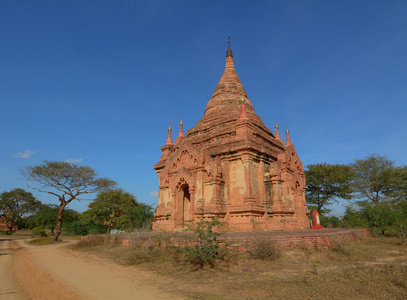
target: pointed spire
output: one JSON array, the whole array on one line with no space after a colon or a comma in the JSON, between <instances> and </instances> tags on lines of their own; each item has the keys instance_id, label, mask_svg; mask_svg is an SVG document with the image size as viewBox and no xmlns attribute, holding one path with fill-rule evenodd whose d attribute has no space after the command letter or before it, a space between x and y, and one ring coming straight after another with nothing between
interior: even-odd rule
<instances>
[{"instance_id":1,"label":"pointed spire","mask_svg":"<svg viewBox=\"0 0 407 300\"><path fill-rule=\"evenodd\" d=\"M173 144L171 134L172 130L171 125L171 121L170 119L170 124L168 130L168 134L167 138L166 145L171 145Z\"/></svg>"},{"instance_id":2,"label":"pointed spire","mask_svg":"<svg viewBox=\"0 0 407 300\"><path fill-rule=\"evenodd\" d=\"M287 121L286 124L286 147L292 144L290 140L288 127L287 125Z\"/></svg>"},{"instance_id":3,"label":"pointed spire","mask_svg":"<svg viewBox=\"0 0 407 300\"><path fill-rule=\"evenodd\" d=\"M211 98L207 104L205 111L205 115L217 113L221 110L226 112L227 114L231 114L238 113L239 105L239 101L242 91L244 95L246 109L249 113L253 113L254 111L252 104L249 99L236 72L234 65L234 61L232 51L230 47L230 37L228 37L228 46L225 63L225 68L220 80L213 93Z\"/></svg>"},{"instance_id":4,"label":"pointed spire","mask_svg":"<svg viewBox=\"0 0 407 300\"><path fill-rule=\"evenodd\" d=\"M279 127L277 121L277 116L276 119L276 125L275 126L276 134L275 138L281 140L281 138L279 132Z\"/></svg>"},{"instance_id":5,"label":"pointed spire","mask_svg":"<svg viewBox=\"0 0 407 300\"><path fill-rule=\"evenodd\" d=\"M180 128L179 134L178 137L180 138L184 137L183 130L183 125L182 116L182 112L181 114L181 120L179 124Z\"/></svg>"}]
</instances>

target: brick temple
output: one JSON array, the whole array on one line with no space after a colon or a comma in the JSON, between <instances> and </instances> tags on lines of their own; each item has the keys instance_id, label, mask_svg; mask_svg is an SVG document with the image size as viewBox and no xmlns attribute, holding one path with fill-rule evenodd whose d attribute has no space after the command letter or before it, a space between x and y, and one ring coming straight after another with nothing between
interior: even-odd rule
<instances>
[{"instance_id":1,"label":"brick temple","mask_svg":"<svg viewBox=\"0 0 407 300\"><path fill-rule=\"evenodd\" d=\"M195 126L183 134L183 124L181 120L179 133L173 144L170 126L166 143L161 149L162 155L159 161L154 167L159 179L159 189L158 204L154 215L156 220L153 224L153 229L159 231L163 230L170 231L185 228L188 221L218 217L223 224L222 230L252 231L259 230L292 230L309 228L308 211L305 200L305 176L303 172L303 166L291 141L287 129L285 145L280 136L277 123L275 128L276 133L271 132L256 113L235 70L232 51L229 44L226 55L225 70L211 98L207 104L204 115Z\"/></svg>"}]
</instances>

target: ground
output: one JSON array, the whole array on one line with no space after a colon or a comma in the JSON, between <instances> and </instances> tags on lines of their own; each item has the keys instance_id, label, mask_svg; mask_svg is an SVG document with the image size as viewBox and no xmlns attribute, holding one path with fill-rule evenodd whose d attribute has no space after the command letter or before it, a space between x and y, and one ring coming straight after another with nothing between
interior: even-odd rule
<instances>
[{"instance_id":1,"label":"ground","mask_svg":"<svg viewBox=\"0 0 407 300\"><path fill-rule=\"evenodd\" d=\"M355 242L339 241L330 249L301 248L283 251L277 260L266 261L255 259L248 254L236 254L213 269L196 270L180 261L157 259L129 265L129 261L123 262L122 257L134 257L135 248L118 245L99 245L75 251L65 246L73 242L69 241L56 244L40 246L31 246L18 236L9 237L4 235L0 237L0 299L191 299L391 299L407 299L407 247L403 247L398 239L393 237L368 237Z\"/></svg>"},{"instance_id":2,"label":"ground","mask_svg":"<svg viewBox=\"0 0 407 300\"><path fill-rule=\"evenodd\" d=\"M182 299L182 297L165 291L163 287L167 281L160 280L160 276L147 271L141 271L112 263L94 256L72 251L65 247L68 242L64 242L57 244L41 246L29 246L21 238L15 237L11 239L4 235L0 237L0 299L40 299L44 300L51 299Z\"/></svg>"}]
</instances>

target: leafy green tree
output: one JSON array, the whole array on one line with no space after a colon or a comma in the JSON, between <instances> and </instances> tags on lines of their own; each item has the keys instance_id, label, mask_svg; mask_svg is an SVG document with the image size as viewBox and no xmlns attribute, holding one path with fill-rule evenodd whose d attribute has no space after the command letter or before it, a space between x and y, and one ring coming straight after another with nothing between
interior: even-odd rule
<instances>
[{"instance_id":1,"label":"leafy green tree","mask_svg":"<svg viewBox=\"0 0 407 300\"><path fill-rule=\"evenodd\" d=\"M398 206L390 204L385 202L376 204L368 202L360 202L357 204L358 208L356 210L355 207L348 207L345 214L344 219L345 223L349 226L353 227L366 228L370 229L374 233L379 233L384 234L386 230L388 230L395 224L396 220L399 220L400 213L403 213ZM407 219L407 213L403 217Z\"/></svg>"},{"instance_id":2,"label":"leafy green tree","mask_svg":"<svg viewBox=\"0 0 407 300\"><path fill-rule=\"evenodd\" d=\"M83 200L82 195L96 193L110 189L117 184L114 181L104 178L97 177L95 170L87 166L80 166L72 163L64 162L53 162L45 161L42 165L26 167L20 170L22 175L26 178L26 182L27 186L36 190L56 196L59 201L57 220L55 232L52 240L56 242L62 231L63 211L68 204L74 200ZM42 187L33 186L29 184L38 184Z\"/></svg>"},{"instance_id":3,"label":"leafy green tree","mask_svg":"<svg viewBox=\"0 0 407 300\"><path fill-rule=\"evenodd\" d=\"M326 228L339 228L343 226L343 222L336 216L325 216L321 215L320 218L320 224Z\"/></svg>"},{"instance_id":4,"label":"leafy green tree","mask_svg":"<svg viewBox=\"0 0 407 300\"><path fill-rule=\"evenodd\" d=\"M12 233L13 229L18 227L22 221L24 216L27 216L36 212L41 206L41 202L36 199L31 193L24 190L24 189L17 188L7 192L3 192L0 196L0 215L7 225L8 231L8 235Z\"/></svg>"},{"instance_id":5,"label":"leafy green tree","mask_svg":"<svg viewBox=\"0 0 407 300\"><path fill-rule=\"evenodd\" d=\"M89 222L81 220L77 220L64 225L63 229L65 235L78 235L97 234L106 233L107 229L108 226L91 222Z\"/></svg>"},{"instance_id":6,"label":"leafy green tree","mask_svg":"<svg viewBox=\"0 0 407 300\"><path fill-rule=\"evenodd\" d=\"M53 233L57 223L58 212L59 208L56 204L51 204L49 205L44 205L33 217L33 221L37 227L48 229ZM76 211L65 207L64 212L64 224L79 220L79 213Z\"/></svg>"},{"instance_id":7,"label":"leafy green tree","mask_svg":"<svg viewBox=\"0 0 407 300\"><path fill-rule=\"evenodd\" d=\"M350 186L350 183L353 177L353 172L351 167L338 164L332 165L324 163L314 164L306 166L305 174L307 183L306 198L308 204L315 205L317 211L321 214L330 212L325 207L337 201L338 198L347 199L351 199L352 190Z\"/></svg>"},{"instance_id":8,"label":"leafy green tree","mask_svg":"<svg viewBox=\"0 0 407 300\"><path fill-rule=\"evenodd\" d=\"M394 173L394 179L392 184L390 188L389 188L384 192L386 196L390 197L393 203L407 203L407 166L402 166L404 167L399 167L395 168Z\"/></svg>"},{"instance_id":9,"label":"leafy green tree","mask_svg":"<svg viewBox=\"0 0 407 300\"><path fill-rule=\"evenodd\" d=\"M394 190L394 186L398 180L398 174L397 170L394 166L394 162L389 160L385 157L374 154L374 155L364 158L366 159L356 160L351 166L354 172L354 178L352 182L352 186L358 197L369 201L375 204L378 204L384 200L388 199L387 194Z\"/></svg>"},{"instance_id":10,"label":"leafy green tree","mask_svg":"<svg viewBox=\"0 0 407 300\"><path fill-rule=\"evenodd\" d=\"M108 227L108 233L112 229L118 229L122 230L129 227L136 228L140 228L152 219L153 215L152 207L142 203L137 202L135 196L120 189L115 189L99 193L97 197L93 202L89 204L89 209L82 214L81 218L86 221L109 226Z\"/></svg>"}]
</instances>

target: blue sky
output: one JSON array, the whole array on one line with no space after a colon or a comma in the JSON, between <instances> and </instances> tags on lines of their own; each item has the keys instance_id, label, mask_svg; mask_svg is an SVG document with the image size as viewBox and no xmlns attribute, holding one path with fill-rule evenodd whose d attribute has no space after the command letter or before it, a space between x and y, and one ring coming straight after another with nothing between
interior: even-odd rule
<instances>
[{"instance_id":1,"label":"blue sky","mask_svg":"<svg viewBox=\"0 0 407 300\"><path fill-rule=\"evenodd\" d=\"M18 171L19 167L41 164L44 160L57 161L72 161L95 168L99 175L117 181L120 187L134 194L139 201L151 204L157 203L158 179L152 167L161 157L160 147L165 144L170 118L173 125L173 140L179 130L178 125L182 112L185 132L198 122L223 72L228 35L230 35L236 70L257 113L272 131L277 117L282 130L288 122L291 139L304 165L322 162L347 164L375 153L386 156L398 165L407 165L407 1L397 1L120 1L12 1L0 0L0 192L21 188L28 190ZM88 202L70 203L71 208L81 211L86 209ZM36 197L47 204L54 200L44 194L33 192ZM338 213L344 209L341 204L333 209Z\"/></svg>"}]
</instances>

